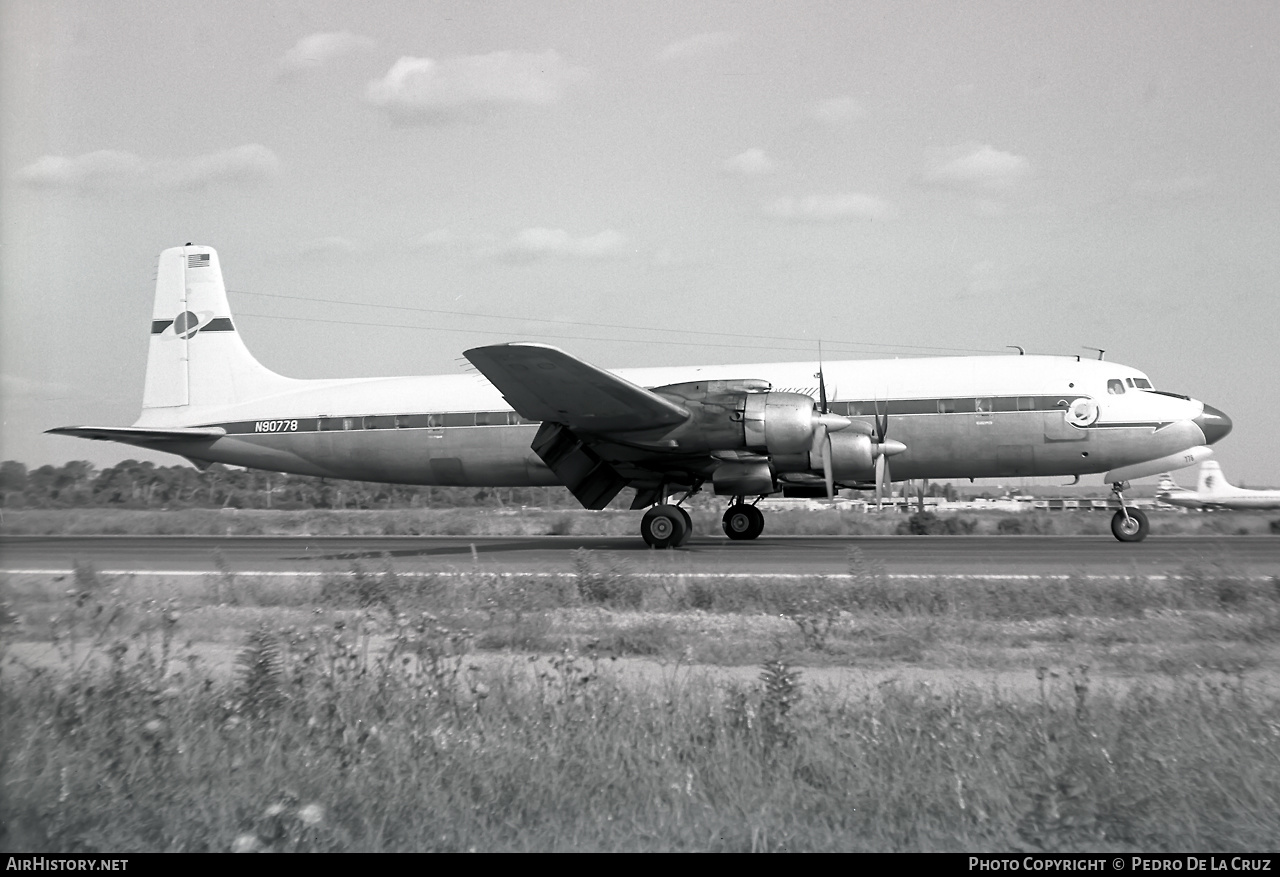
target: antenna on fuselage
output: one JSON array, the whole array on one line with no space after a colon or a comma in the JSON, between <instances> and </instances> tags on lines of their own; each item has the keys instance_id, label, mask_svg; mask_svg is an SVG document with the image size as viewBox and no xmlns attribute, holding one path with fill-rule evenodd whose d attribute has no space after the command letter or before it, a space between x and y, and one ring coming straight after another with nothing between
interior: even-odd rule
<instances>
[{"instance_id":1,"label":"antenna on fuselage","mask_svg":"<svg viewBox=\"0 0 1280 877\"><path fill-rule=\"evenodd\" d=\"M1019 356L1025 355L1025 352L1022 346L1016 345L1006 345L1006 347L1017 350Z\"/></svg>"},{"instance_id":2,"label":"antenna on fuselage","mask_svg":"<svg viewBox=\"0 0 1280 877\"><path fill-rule=\"evenodd\" d=\"M1082 346L1086 349L1098 352L1098 360L1100 361L1104 360L1105 349L1087 346Z\"/></svg>"}]
</instances>

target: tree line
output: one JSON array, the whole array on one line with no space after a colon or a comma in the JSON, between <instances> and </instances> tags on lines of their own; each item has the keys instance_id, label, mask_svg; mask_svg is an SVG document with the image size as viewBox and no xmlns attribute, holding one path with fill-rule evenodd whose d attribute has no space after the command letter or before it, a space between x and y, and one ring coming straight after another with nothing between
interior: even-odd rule
<instances>
[{"instance_id":1,"label":"tree line","mask_svg":"<svg viewBox=\"0 0 1280 877\"><path fill-rule=\"evenodd\" d=\"M558 487L484 488L397 485L331 479L234 468L217 463L202 471L186 465L158 466L153 463L128 460L101 470L88 461L71 461L59 466L45 465L32 469L17 461L0 462L0 508L71 508L94 507L132 509L220 508L267 509L395 509L402 508L511 507L578 508L578 504L566 489Z\"/></svg>"}]
</instances>

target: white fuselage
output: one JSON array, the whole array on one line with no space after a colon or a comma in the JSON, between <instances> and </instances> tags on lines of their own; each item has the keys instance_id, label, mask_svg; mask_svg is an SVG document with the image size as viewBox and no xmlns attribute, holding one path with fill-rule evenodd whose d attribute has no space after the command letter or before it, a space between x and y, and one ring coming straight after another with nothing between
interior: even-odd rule
<instances>
[{"instance_id":1,"label":"white fuselage","mask_svg":"<svg viewBox=\"0 0 1280 877\"><path fill-rule=\"evenodd\" d=\"M822 366L833 411L871 423L876 405L887 414L891 437L908 448L893 460L894 479L1087 474L1128 466L1206 444L1206 437L1195 421L1205 407L1195 400L1126 387L1121 394L1108 391L1108 383L1143 377L1137 370L1118 364L1070 357L995 356L827 362ZM529 446L537 424L522 423L494 387L481 375L290 381L274 395L216 407L146 409L135 426L156 428L219 427L227 434L214 442L195 442L174 451L195 459L338 478L410 483L509 486L558 483ZM818 395L816 361L618 370L615 374L648 389L688 381L763 379L776 390ZM1096 420L1084 427L1065 422L1065 406L1083 396L1097 402Z\"/></svg>"}]
</instances>

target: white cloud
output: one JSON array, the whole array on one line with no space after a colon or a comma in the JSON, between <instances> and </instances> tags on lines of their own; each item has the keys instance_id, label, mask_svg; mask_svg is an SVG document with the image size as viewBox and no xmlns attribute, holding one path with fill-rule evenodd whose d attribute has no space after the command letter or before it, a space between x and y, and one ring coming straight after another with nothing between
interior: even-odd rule
<instances>
[{"instance_id":1,"label":"white cloud","mask_svg":"<svg viewBox=\"0 0 1280 877\"><path fill-rule=\"evenodd\" d=\"M72 158L61 156L45 156L17 172L16 179L21 183L39 189L73 189L86 192L105 191L130 187L142 179L144 162L137 156L128 152L109 150L100 150Z\"/></svg>"},{"instance_id":2,"label":"white cloud","mask_svg":"<svg viewBox=\"0 0 1280 877\"><path fill-rule=\"evenodd\" d=\"M726 160L723 166L727 172L748 176L753 176L767 174L773 171L774 164L761 148L751 148Z\"/></svg>"},{"instance_id":3,"label":"white cloud","mask_svg":"<svg viewBox=\"0 0 1280 877\"><path fill-rule=\"evenodd\" d=\"M738 37L736 33L725 31L717 31L698 34L670 44L655 56L655 60L659 62L665 62L673 60L700 56L723 48L737 41Z\"/></svg>"},{"instance_id":4,"label":"white cloud","mask_svg":"<svg viewBox=\"0 0 1280 877\"><path fill-rule=\"evenodd\" d=\"M369 83L365 98L400 122L438 123L476 118L497 108L524 105L548 105L560 100L570 84L587 72L568 63L553 50L538 54L501 51L485 55L465 56L438 61L427 58L401 57L382 78Z\"/></svg>"},{"instance_id":5,"label":"white cloud","mask_svg":"<svg viewBox=\"0 0 1280 877\"><path fill-rule=\"evenodd\" d=\"M250 186L267 181L279 175L280 161L271 150L259 144L247 144L232 149L179 161L169 161L158 163L148 171L148 175L158 187L169 189L201 189L216 185Z\"/></svg>"},{"instance_id":6,"label":"white cloud","mask_svg":"<svg viewBox=\"0 0 1280 877\"><path fill-rule=\"evenodd\" d=\"M525 262L548 258L572 258L591 259L621 256L627 252L627 237L614 230L605 230L593 235L575 238L563 229L529 228L521 231L503 245L491 251L492 255L505 261Z\"/></svg>"},{"instance_id":7,"label":"white cloud","mask_svg":"<svg viewBox=\"0 0 1280 877\"><path fill-rule=\"evenodd\" d=\"M826 125L837 126L864 116L865 112L859 103L851 97L841 96L820 101L811 108L811 116L816 120Z\"/></svg>"},{"instance_id":8,"label":"white cloud","mask_svg":"<svg viewBox=\"0 0 1280 877\"><path fill-rule=\"evenodd\" d=\"M126 189L199 189L221 185L246 186L264 182L278 175L280 162L272 151L260 144L248 144L231 149L181 160L146 161L130 152L106 150L92 152L77 157L45 156L17 172L16 180L33 188L57 190L72 190L87 194L93 194Z\"/></svg>"},{"instance_id":9,"label":"white cloud","mask_svg":"<svg viewBox=\"0 0 1280 877\"><path fill-rule=\"evenodd\" d=\"M881 220L895 218L899 212L892 203L875 196L859 193L847 193L830 195L813 195L801 198L784 197L773 202L766 207L766 213L776 218L794 221L821 222L838 222L862 219Z\"/></svg>"},{"instance_id":10,"label":"white cloud","mask_svg":"<svg viewBox=\"0 0 1280 877\"><path fill-rule=\"evenodd\" d=\"M926 183L942 187L975 190L992 190L1007 189L1028 178L1032 173L1031 163L1027 158L998 150L988 145L975 145L971 144L959 148L935 159L922 177Z\"/></svg>"},{"instance_id":11,"label":"white cloud","mask_svg":"<svg viewBox=\"0 0 1280 877\"><path fill-rule=\"evenodd\" d=\"M377 43L371 38L344 31L342 32L317 33L302 37L281 59L278 66L282 72L293 73L321 67L345 56L373 49Z\"/></svg>"}]
</instances>

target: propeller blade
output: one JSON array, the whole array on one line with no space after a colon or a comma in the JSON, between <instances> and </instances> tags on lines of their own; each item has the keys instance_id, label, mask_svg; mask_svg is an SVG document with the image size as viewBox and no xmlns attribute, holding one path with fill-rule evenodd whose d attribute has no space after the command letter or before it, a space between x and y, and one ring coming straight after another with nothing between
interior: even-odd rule
<instances>
[{"instance_id":1,"label":"propeller blade","mask_svg":"<svg viewBox=\"0 0 1280 877\"><path fill-rule=\"evenodd\" d=\"M821 451L824 480L828 499L835 499L835 494L832 458L832 445L830 436L824 434Z\"/></svg>"},{"instance_id":2,"label":"propeller blade","mask_svg":"<svg viewBox=\"0 0 1280 877\"><path fill-rule=\"evenodd\" d=\"M875 400L875 421L877 441L881 443L885 441L887 433L888 417L888 403L886 402L883 414L881 413L879 400Z\"/></svg>"},{"instance_id":3,"label":"propeller blade","mask_svg":"<svg viewBox=\"0 0 1280 877\"><path fill-rule=\"evenodd\" d=\"M820 421L815 424L813 438L809 455L809 464L812 469L820 469L823 473L828 500L834 498L833 452L830 436L825 424Z\"/></svg>"},{"instance_id":4,"label":"propeller blade","mask_svg":"<svg viewBox=\"0 0 1280 877\"><path fill-rule=\"evenodd\" d=\"M876 468L876 482L875 491L876 495L877 509L881 508L885 490L891 485L888 461L888 456L881 454L876 457L875 470Z\"/></svg>"}]
</instances>

